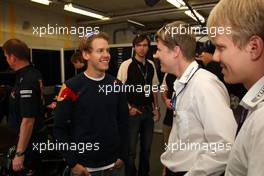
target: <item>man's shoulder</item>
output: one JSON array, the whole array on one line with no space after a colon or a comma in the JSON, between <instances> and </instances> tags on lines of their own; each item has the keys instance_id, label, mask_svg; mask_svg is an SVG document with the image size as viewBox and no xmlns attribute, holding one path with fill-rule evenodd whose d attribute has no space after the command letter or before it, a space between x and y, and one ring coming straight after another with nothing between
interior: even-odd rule
<instances>
[{"instance_id":1,"label":"man's shoulder","mask_svg":"<svg viewBox=\"0 0 264 176\"><path fill-rule=\"evenodd\" d=\"M196 81L200 82L198 83L203 83L203 85L215 83L221 83L221 82L216 75L215 75L209 71L206 70L202 68L201 68L196 72L198 73L194 76Z\"/></svg>"},{"instance_id":2,"label":"man's shoulder","mask_svg":"<svg viewBox=\"0 0 264 176\"><path fill-rule=\"evenodd\" d=\"M148 59L147 60L151 65L155 70L155 64L152 60Z\"/></svg>"},{"instance_id":3,"label":"man's shoulder","mask_svg":"<svg viewBox=\"0 0 264 176\"><path fill-rule=\"evenodd\" d=\"M84 84L84 80L82 75L81 73L71 78L65 82L62 86L58 95L57 101L59 102L65 100L63 99L73 100L71 101L76 101L78 98L79 97L78 94L79 91Z\"/></svg>"},{"instance_id":4,"label":"man's shoulder","mask_svg":"<svg viewBox=\"0 0 264 176\"><path fill-rule=\"evenodd\" d=\"M213 91L222 90L226 92L228 92L227 91L224 85L219 79L217 76L208 71L204 69L200 68L190 81L191 83L195 88L197 90L200 92L208 92L209 94L209 90L215 90Z\"/></svg>"},{"instance_id":5,"label":"man's shoulder","mask_svg":"<svg viewBox=\"0 0 264 176\"><path fill-rule=\"evenodd\" d=\"M132 62L133 61L132 58L130 58L126 60L121 63L120 67L129 66Z\"/></svg>"},{"instance_id":6,"label":"man's shoulder","mask_svg":"<svg viewBox=\"0 0 264 176\"><path fill-rule=\"evenodd\" d=\"M259 126L261 123L263 128L260 129L263 129L264 127L264 115L263 117L264 111L264 101L261 102L254 108L249 116L250 119L251 117L254 122L256 126Z\"/></svg>"},{"instance_id":7,"label":"man's shoulder","mask_svg":"<svg viewBox=\"0 0 264 176\"><path fill-rule=\"evenodd\" d=\"M43 79L42 78L40 71L39 71L36 69L32 67L33 68L30 68L20 76L19 80L19 84L28 86L31 85L35 85L35 84L39 85L39 81Z\"/></svg>"},{"instance_id":8,"label":"man's shoulder","mask_svg":"<svg viewBox=\"0 0 264 176\"><path fill-rule=\"evenodd\" d=\"M155 63L151 60L150 59L146 59L149 63L153 64Z\"/></svg>"},{"instance_id":9,"label":"man's shoulder","mask_svg":"<svg viewBox=\"0 0 264 176\"><path fill-rule=\"evenodd\" d=\"M122 82L121 81L112 75L110 74L106 74L105 81L106 79L107 84L120 84L121 86Z\"/></svg>"},{"instance_id":10,"label":"man's shoulder","mask_svg":"<svg viewBox=\"0 0 264 176\"><path fill-rule=\"evenodd\" d=\"M42 76L39 70L38 70L33 67L29 68L23 75L23 78L26 79L35 79L39 80L42 79Z\"/></svg>"},{"instance_id":11,"label":"man's shoulder","mask_svg":"<svg viewBox=\"0 0 264 176\"><path fill-rule=\"evenodd\" d=\"M65 82L65 85L68 87L73 88L78 87L82 85L84 80L84 75L83 73L79 73L79 74L71 78Z\"/></svg>"}]
</instances>

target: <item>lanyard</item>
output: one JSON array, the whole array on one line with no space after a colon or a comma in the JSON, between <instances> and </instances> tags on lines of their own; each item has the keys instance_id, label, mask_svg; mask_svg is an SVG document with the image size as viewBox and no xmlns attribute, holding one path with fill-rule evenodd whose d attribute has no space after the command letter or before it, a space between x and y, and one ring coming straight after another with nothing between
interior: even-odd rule
<instances>
[{"instance_id":1,"label":"lanyard","mask_svg":"<svg viewBox=\"0 0 264 176\"><path fill-rule=\"evenodd\" d=\"M145 83L146 83L148 72L147 67L147 63L144 64L146 64L145 67L145 74L144 72L140 65L137 63L137 67L139 68L140 72L143 77L145 81Z\"/></svg>"},{"instance_id":2,"label":"lanyard","mask_svg":"<svg viewBox=\"0 0 264 176\"><path fill-rule=\"evenodd\" d=\"M243 107L242 106L242 110L238 124L237 131L236 132L236 136L237 136L241 128L247 117L248 111L248 110Z\"/></svg>"},{"instance_id":3,"label":"lanyard","mask_svg":"<svg viewBox=\"0 0 264 176\"><path fill-rule=\"evenodd\" d=\"M177 95L176 94L175 90L173 93L173 97L171 99L171 105L173 109L174 114L174 118L176 114L176 104L177 98L183 91L186 87L188 83L199 69L201 68L199 67L198 67L193 74L192 74L187 83L185 83L183 88L181 89Z\"/></svg>"}]
</instances>

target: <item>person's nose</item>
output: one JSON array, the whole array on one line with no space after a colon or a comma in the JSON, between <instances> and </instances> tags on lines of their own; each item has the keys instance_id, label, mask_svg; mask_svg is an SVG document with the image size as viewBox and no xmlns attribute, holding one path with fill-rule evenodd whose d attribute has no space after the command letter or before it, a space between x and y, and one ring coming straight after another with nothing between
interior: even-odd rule
<instances>
[{"instance_id":1,"label":"person's nose","mask_svg":"<svg viewBox=\"0 0 264 176\"><path fill-rule=\"evenodd\" d=\"M213 60L217 62L220 62L220 54L216 49L213 55Z\"/></svg>"}]
</instances>

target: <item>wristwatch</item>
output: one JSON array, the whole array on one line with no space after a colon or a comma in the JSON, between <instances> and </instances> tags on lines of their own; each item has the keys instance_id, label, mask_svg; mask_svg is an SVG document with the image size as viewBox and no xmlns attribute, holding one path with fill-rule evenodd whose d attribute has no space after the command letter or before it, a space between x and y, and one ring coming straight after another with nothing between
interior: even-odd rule
<instances>
[{"instance_id":1,"label":"wristwatch","mask_svg":"<svg viewBox=\"0 0 264 176\"><path fill-rule=\"evenodd\" d=\"M26 153L24 152L17 152L16 151L15 156L19 157L24 155Z\"/></svg>"}]
</instances>

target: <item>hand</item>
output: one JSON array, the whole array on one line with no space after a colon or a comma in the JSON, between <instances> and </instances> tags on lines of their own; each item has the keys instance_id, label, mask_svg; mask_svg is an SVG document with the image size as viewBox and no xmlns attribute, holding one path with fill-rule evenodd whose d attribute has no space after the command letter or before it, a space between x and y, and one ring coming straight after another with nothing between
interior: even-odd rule
<instances>
[{"instance_id":1,"label":"hand","mask_svg":"<svg viewBox=\"0 0 264 176\"><path fill-rule=\"evenodd\" d=\"M117 159L116 163L115 161L115 166L113 167L117 168L121 168L124 164L124 163L121 159Z\"/></svg>"},{"instance_id":2,"label":"hand","mask_svg":"<svg viewBox=\"0 0 264 176\"><path fill-rule=\"evenodd\" d=\"M14 160L13 158L12 166L14 171L17 172L22 171L24 168L24 164L23 166L24 160L24 155L22 156L15 156Z\"/></svg>"},{"instance_id":3,"label":"hand","mask_svg":"<svg viewBox=\"0 0 264 176\"><path fill-rule=\"evenodd\" d=\"M166 107L171 110L173 110L172 106L171 105L171 100L170 99L166 99L165 102Z\"/></svg>"},{"instance_id":4,"label":"hand","mask_svg":"<svg viewBox=\"0 0 264 176\"><path fill-rule=\"evenodd\" d=\"M51 109L55 109L57 105L57 102L52 102L51 104L47 105L47 108Z\"/></svg>"},{"instance_id":5,"label":"hand","mask_svg":"<svg viewBox=\"0 0 264 176\"><path fill-rule=\"evenodd\" d=\"M142 114L142 112L136 108L135 107L131 107L129 111L129 115L132 116L134 116L138 114Z\"/></svg>"},{"instance_id":6,"label":"hand","mask_svg":"<svg viewBox=\"0 0 264 176\"><path fill-rule=\"evenodd\" d=\"M75 173L82 174L85 176L91 176L91 175L85 167L79 164L76 164L71 170L71 172Z\"/></svg>"}]
</instances>

